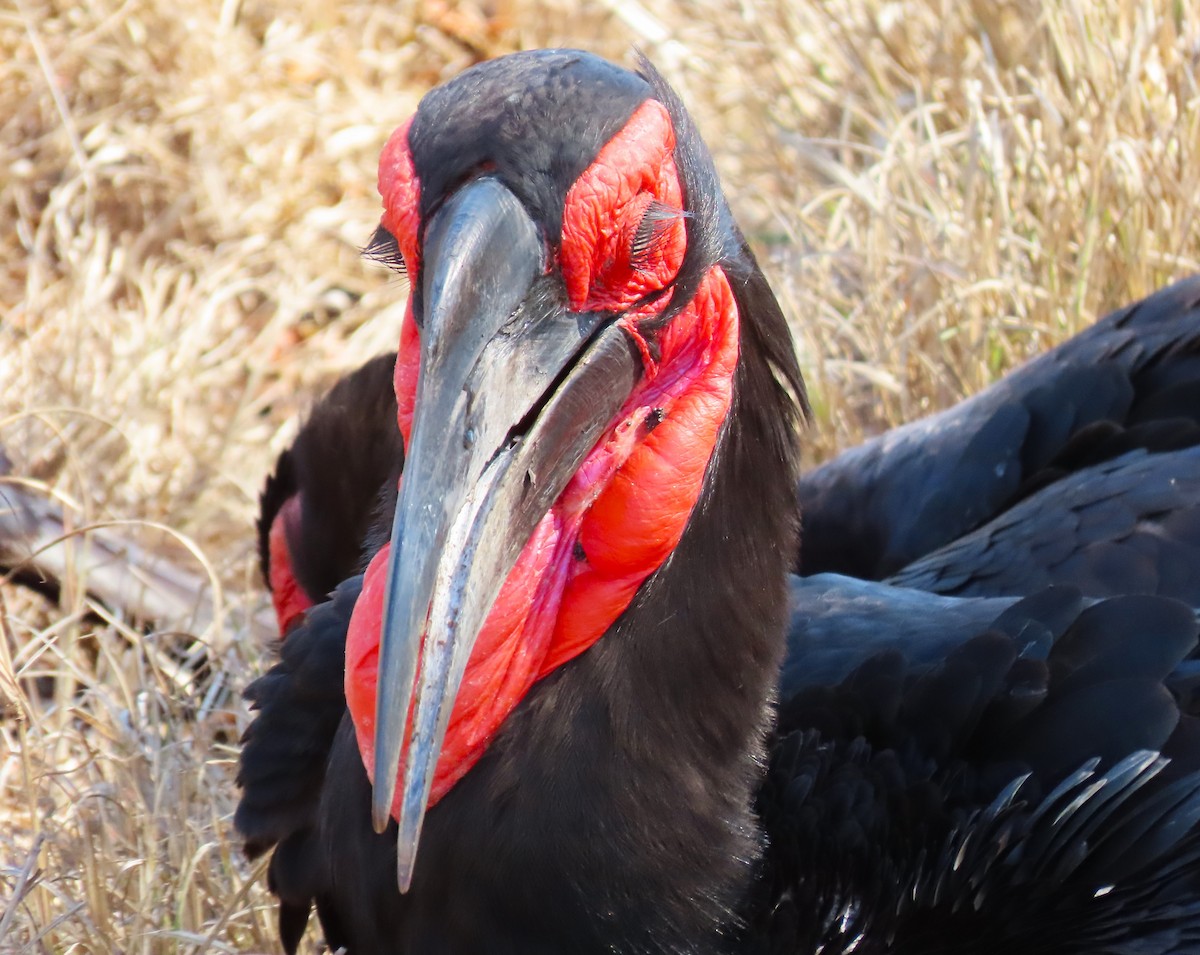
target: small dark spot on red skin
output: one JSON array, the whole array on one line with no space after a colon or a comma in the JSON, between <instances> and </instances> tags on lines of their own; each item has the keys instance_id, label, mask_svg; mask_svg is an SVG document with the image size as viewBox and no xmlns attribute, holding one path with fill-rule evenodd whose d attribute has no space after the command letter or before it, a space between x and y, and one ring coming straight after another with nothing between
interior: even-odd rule
<instances>
[{"instance_id":1,"label":"small dark spot on red skin","mask_svg":"<svg viewBox=\"0 0 1200 955\"><path fill-rule=\"evenodd\" d=\"M660 407L656 407L649 412L644 422L643 427L646 434L653 432L666 417L665 410Z\"/></svg>"},{"instance_id":2,"label":"small dark spot on red skin","mask_svg":"<svg viewBox=\"0 0 1200 955\"><path fill-rule=\"evenodd\" d=\"M586 561L586 553L580 541L576 540L573 546L573 555L576 560L581 561Z\"/></svg>"}]
</instances>

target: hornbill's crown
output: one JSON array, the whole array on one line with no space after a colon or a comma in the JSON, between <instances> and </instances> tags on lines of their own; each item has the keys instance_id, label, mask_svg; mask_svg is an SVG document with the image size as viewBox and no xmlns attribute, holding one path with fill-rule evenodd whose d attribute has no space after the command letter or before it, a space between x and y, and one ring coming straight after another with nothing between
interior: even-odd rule
<instances>
[{"instance_id":1,"label":"hornbill's crown","mask_svg":"<svg viewBox=\"0 0 1200 955\"><path fill-rule=\"evenodd\" d=\"M561 231L564 201L569 189L640 105L654 94L647 79L581 51L533 51L479 64L425 95L413 119L407 135L422 188L421 219L426 221L446 197L471 176L487 169L519 198L533 219L555 240Z\"/></svg>"}]
</instances>

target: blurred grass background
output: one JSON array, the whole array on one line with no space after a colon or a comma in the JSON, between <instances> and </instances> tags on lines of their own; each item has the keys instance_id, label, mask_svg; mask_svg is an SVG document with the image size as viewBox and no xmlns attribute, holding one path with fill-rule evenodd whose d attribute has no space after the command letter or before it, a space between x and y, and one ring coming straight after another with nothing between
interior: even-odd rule
<instances>
[{"instance_id":1,"label":"blurred grass background","mask_svg":"<svg viewBox=\"0 0 1200 955\"><path fill-rule=\"evenodd\" d=\"M1200 193L1200 14L1186 0L898 0L433 0L423 3L233 0L5 0L0 7L0 441L23 485L56 501L76 527L118 520L139 543L212 579L217 623L188 638L108 614L87 598L88 581L68 575L55 601L0 583L0 952L137 953L278 950L261 868L244 863L231 830L237 738L248 719L239 690L269 663L269 646L248 636L244 621L264 605L251 528L259 485L302 412L334 378L396 342L404 288L357 256L379 216L374 184L377 151L428 88L480 59L528 46L578 45L627 63L641 47L677 86L714 151L732 204L790 315L817 414L808 463L890 425L949 404L1115 307L1195 269L1200 255L1195 199ZM174 647L195 636L207 650L199 667L168 667Z\"/></svg>"}]
</instances>

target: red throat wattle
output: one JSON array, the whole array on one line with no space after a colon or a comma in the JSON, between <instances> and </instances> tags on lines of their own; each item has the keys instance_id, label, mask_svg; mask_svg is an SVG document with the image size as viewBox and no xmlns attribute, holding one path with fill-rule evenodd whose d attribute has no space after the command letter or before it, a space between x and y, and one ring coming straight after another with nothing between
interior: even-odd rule
<instances>
[{"instance_id":1,"label":"red throat wattle","mask_svg":"<svg viewBox=\"0 0 1200 955\"><path fill-rule=\"evenodd\" d=\"M625 405L532 534L502 588L472 649L436 768L429 803L433 806L478 760L503 722L536 681L591 647L626 609L642 582L659 568L679 542L696 501L731 400L738 353L738 313L727 277L716 265L703 278L693 299L647 342L638 324L661 314L670 301L670 293L629 311L618 321L643 354L644 373ZM670 285L687 249L680 190L673 158L674 134L666 109L655 100L645 101L571 188L565 202L559 263L573 310L626 310ZM370 561L347 636L345 691L365 766L372 779L379 635L389 544ZM417 276L419 185L408 149L406 124L393 134L380 162L380 191L385 205L384 226L396 236L411 276ZM420 341L410 302L403 326L395 374L399 428L408 442L420 363ZM662 212L646 227L646 214L652 203Z\"/></svg>"}]
</instances>

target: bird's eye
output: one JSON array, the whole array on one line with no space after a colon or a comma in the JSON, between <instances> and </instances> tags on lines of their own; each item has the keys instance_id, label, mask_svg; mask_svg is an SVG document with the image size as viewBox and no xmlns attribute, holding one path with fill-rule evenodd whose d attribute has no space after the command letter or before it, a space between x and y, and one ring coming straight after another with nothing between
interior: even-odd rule
<instances>
[{"instance_id":1,"label":"bird's eye","mask_svg":"<svg viewBox=\"0 0 1200 955\"><path fill-rule=\"evenodd\" d=\"M412 119L399 126L389 139L381 156L379 170L379 187L384 206L384 213L380 225L365 251L368 256L414 279L420 270L420 253L418 239L421 198L420 182L415 171L408 143L408 132Z\"/></svg>"},{"instance_id":2,"label":"bird's eye","mask_svg":"<svg viewBox=\"0 0 1200 955\"><path fill-rule=\"evenodd\" d=\"M687 217L687 212L657 200L651 200L642 213L629 245L629 265L636 271L652 271L656 263L662 259L665 245L671 243L670 224Z\"/></svg>"},{"instance_id":3,"label":"bird's eye","mask_svg":"<svg viewBox=\"0 0 1200 955\"><path fill-rule=\"evenodd\" d=\"M606 214L601 203L579 203L580 216L565 223L561 262L572 305L576 310L600 309L623 310L667 289L674 280L681 264L686 246L684 222L688 214L678 206L678 187L658 189L665 197L647 189L623 204L619 211Z\"/></svg>"},{"instance_id":4,"label":"bird's eye","mask_svg":"<svg viewBox=\"0 0 1200 955\"><path fill-rule=\"evenodd\" d=\"M401 275L407 275L407 267L405 259L401 252L397 238L381 224L377 228L369 241L362 251L364 257L386 266Z\"/></svg>"},{"instance_id":5,"label":"bird's eye","mask_svg":"<svg viewBox=\"0 0 1200 955\"><path fill-rule=\"evenodd\" d=\"M687 245L683 192L674 162L675 137L670 115L663 104L651 98L642 103L619 132L603 146L592 163L571 185L564 203L559 260L571 307L577 311L624 311L669 288L681 267Z\"/></svg>"}]
</instances>

